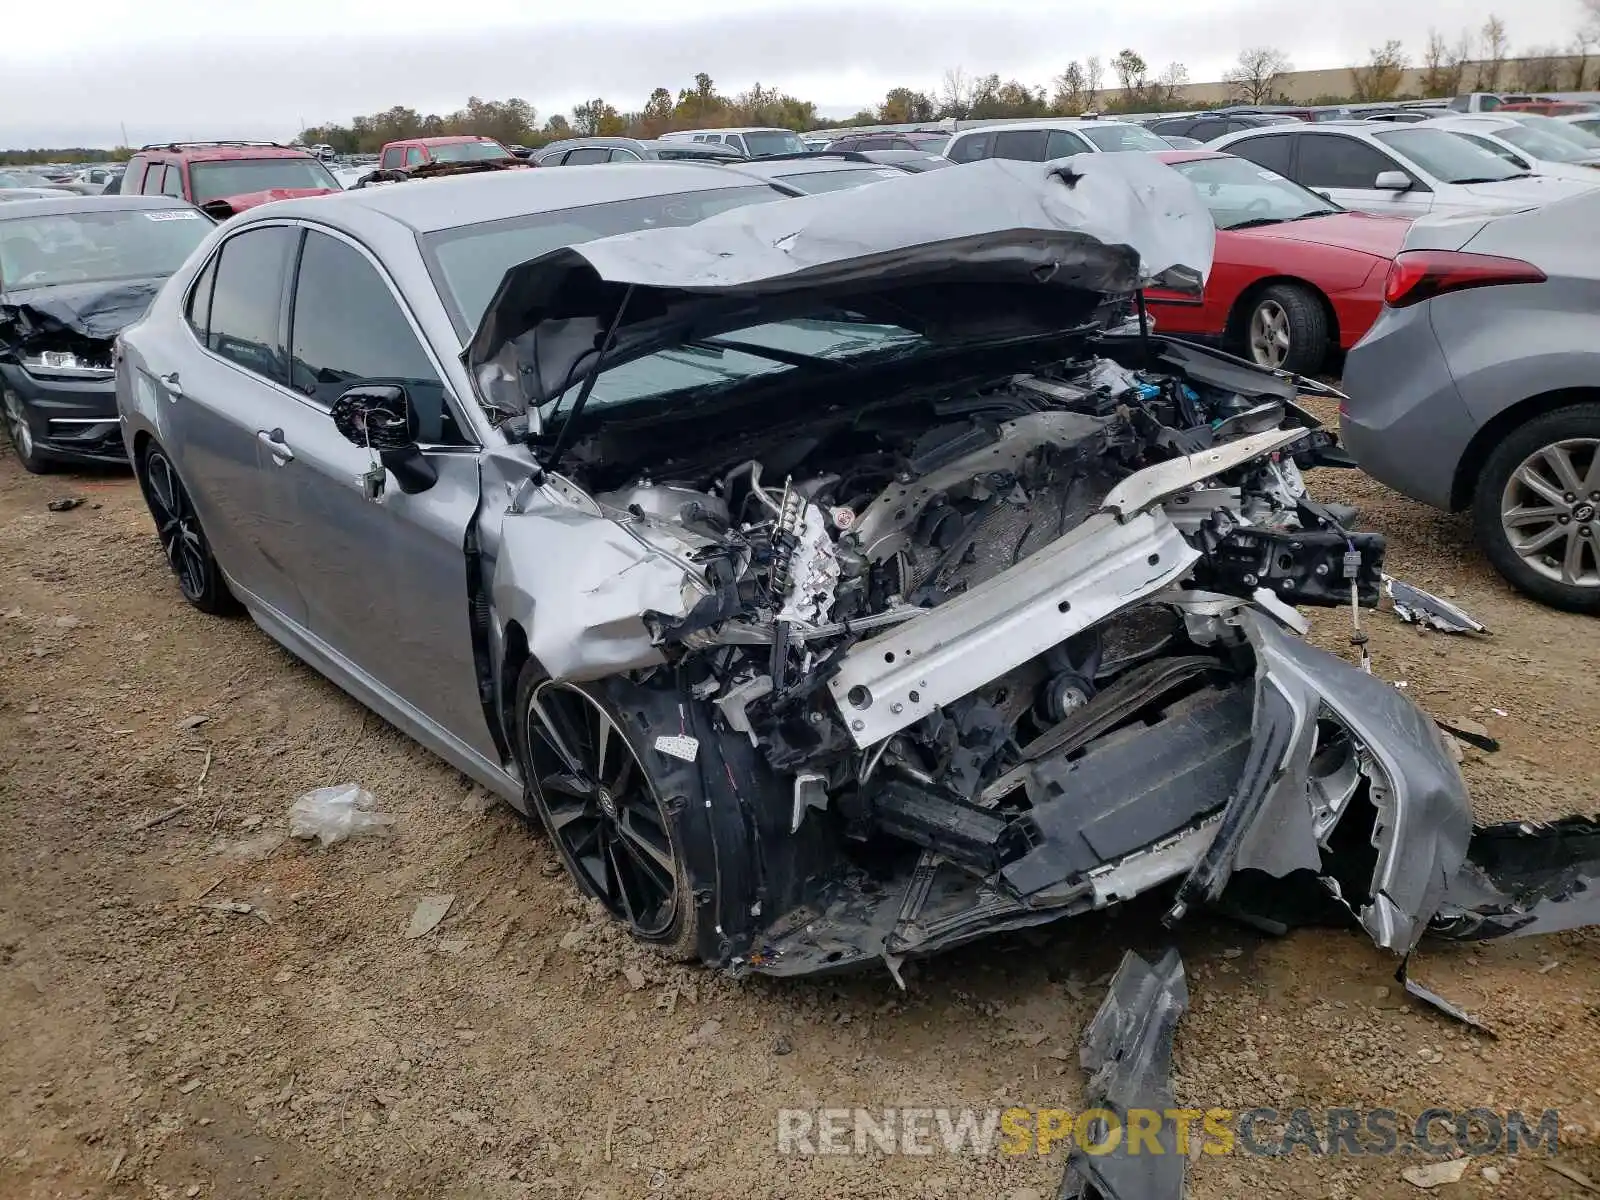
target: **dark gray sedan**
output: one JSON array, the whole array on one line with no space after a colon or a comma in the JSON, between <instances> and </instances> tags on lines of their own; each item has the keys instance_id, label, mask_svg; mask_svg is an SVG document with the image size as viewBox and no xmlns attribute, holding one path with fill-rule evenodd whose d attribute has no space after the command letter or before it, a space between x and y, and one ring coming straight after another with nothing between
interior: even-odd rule
<instances>
[{"instance_id":1,"label":"dark gray sedan","mask_svg":"<svg viewBox=\"0 0 1600 1200\"><path fill-rule=\"evenodd\" d=\"M1477 537L1490 561L1515 587L1551 606L1600 613L1600 256L1588 236L1600 219L1600 190L1543 207L1496 218L1427 219L1414 225L1388 276L1385 311L1347 358L1344 381L1351 398L1341 421L1347 447L1368 473L1406 494L1441 510L1471 510Z\"/></svg>"},{"instance_id":2,"label":"dark gray sedan","mask_svg":"<svg viewBox=\"0 0 1600 1200\"><path fill-rule=\"evenodd\" d=\"M163 196L79 196L62 193L59 198L26 200L0 205L0 405L12 449L26 469L37 472L56 462L122 462L124 457L113 386L112 351L115 334L138 318L161 286L214 226L211 218L182 200Z\"/></svg>"}]
</instances>

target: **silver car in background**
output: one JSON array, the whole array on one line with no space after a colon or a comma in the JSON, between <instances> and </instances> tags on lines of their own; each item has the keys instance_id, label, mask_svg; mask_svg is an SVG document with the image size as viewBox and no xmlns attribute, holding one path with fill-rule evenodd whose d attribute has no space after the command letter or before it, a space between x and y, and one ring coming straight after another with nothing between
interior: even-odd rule
<instances>
[{"instance_id":1,"label":"silver car in background","mask_svg":"<svg viewBox=\"0 0 1600 1200\"><path fill-rule=\"evenodd\" d=\"M1379 214L1418 217L1432 213L1503 212L1552 202L1600 185L1600 171L1593 184L1541 176L1514 164L1450 131L1422 126L1358 122L1323 122L1290 126L1275 126L1229 134L1209 146L1251 160L1327 197L1346 208Z\"/></svg>"},{"instance_id":2,"label":"silver car in background","mask_svg":"<svg viewBox=\"0 0 1600 1200\"><path fill-rule=\"evenodd\" d=\"M1471 510L1477 540L1494 566L1518 589L1554 607L1600 613L1600 255L1592 235L1600 219L1600 193L1592 192L1543 208L1498 217L1419 221L1389 273L1385 309L1364 339L1348 353L1343 384L1351 398L1342 410L1341 427L1346 447L1368 473L1415 499L1445 511Z\"/></svg>"}]
</instances>

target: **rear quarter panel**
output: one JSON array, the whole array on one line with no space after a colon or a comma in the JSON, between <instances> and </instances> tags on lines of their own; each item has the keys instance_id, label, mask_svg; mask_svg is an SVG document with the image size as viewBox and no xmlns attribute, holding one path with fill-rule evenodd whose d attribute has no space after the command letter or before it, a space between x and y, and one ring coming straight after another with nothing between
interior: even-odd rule
<instances>
[{"instance_id":1,"label":"rear quarter panel","mask_svg":"<svg viewBox=\"0 0 1600 1200\"><path fill-rule=\"evenodd\" d=\"M1488 222L1461 247L1468 252L1514 258L1532 263L1546 273L1547 283L1477 288L1440 296L1429 302L1433 325L1467 408L1480 425L1521 400L1559 390L1600 388L1600 246L1590 234L1593 219L1600 218L1600 199L1585 198Z\"/></svg>"}]
</instances>

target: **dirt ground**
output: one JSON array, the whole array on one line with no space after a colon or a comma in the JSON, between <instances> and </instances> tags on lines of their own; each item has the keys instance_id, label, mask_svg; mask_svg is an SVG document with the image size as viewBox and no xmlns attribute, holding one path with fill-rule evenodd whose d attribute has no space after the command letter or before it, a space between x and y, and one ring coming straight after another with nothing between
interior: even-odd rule
<instances>
[{"instance_id":1,"label":"dirt ground","mask_svg":"<svg viewBox=\"0 0 1600 1200\"><path fill-rule=\"evenodd\" d=\"M134 483L123 475L25 476L6 453L0 476L0 1197L633 1197L1041 1197L1055 1195L1063 1155L780 1157L775 1134L779 1107L1080 1105L1076 1046L1124 947L1155 953L1166 943L1152 911L1135 910L984 943L912 968L903 994L886 973L809 982L737 981L655 960L629 945L579 902L545 843L504 808L486 808L465 780L279 649L244 619L216 621L186 607L166 570ZM1356 933L1305 930L1276 941L1204 916L1177 931L1194 1002L1176 1037L1178 1099L1195 1107L1559 1108L1564 1128L1555 1164L1600 1181L1600 932L1586 931L1481 948L1425 947L1413 973L1493 1026L1495 1041L1406 1003L1393 983L1394 962ZM1436 716L1481 722L1504 744L1497 755L1468 751L1464 765L1481 818L1550 817L1600 806L1594 723L1600 655L1595 622L1542 609L1513 595L1473 552L1464 523L1408 503L1354 472L1323 472L1311 483L1322 498L1354 501L1391 542L1391 571L1461 602L1493 629L1487 641L1421 633L1386 614L1368 615L1376 667ZM1194 1198L1422 1196L1400 1173L1417 1158L1317 1156L1302 1148L1286 1158L1203 1157L1189 1169ZM320 849L284 838L290 802L308 789L347 780L365 785L398 820L393 836ZM1479 1158L1441 1197L1563 1197L1590 1193L1540 1152ZM436 931L405 937L419 898L455 898ZM1344 650L1348 616L1318 614L1316 637ZM46 502L73 494L88 503L56 514Z\"/></svg>"}]
</instances>

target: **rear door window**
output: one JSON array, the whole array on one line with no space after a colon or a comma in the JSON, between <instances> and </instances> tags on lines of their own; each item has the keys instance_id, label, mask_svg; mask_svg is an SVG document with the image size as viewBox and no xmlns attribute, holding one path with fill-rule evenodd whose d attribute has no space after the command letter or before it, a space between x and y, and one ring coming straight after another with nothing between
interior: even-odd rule
<instances>
[{"instance_id":1,"label":"rear door window","mask_svg":"<svg viewBox=\"0 0 1600 1200\"><path fill-rule=\"evenodd\" d=\"M423 164L426 160L425 152L422 148L413 146L407 149L405 155L405 165L407 168Z\"/></svg>"},{"instance_id":2,"label":"rear door window","mask_svg":"<svg viewBox=\"0 0 1600 1200\"><path fill-rule=\"evenodd\" d=\"M183 177L181 164L169 162L161 190L162 194L177 198L183 198Z\"/></svg>"},{"instance_id":3,"label":"rear door window","mask_svg":"<svg viewBox=\"0 0 1600 1200\"><path fill-rule=\"evenodd\" d=\"M163 163L157 162L150 164L139 189L140 194L162 194L162 179L167 166Z\"/></svg>"},{"instance_id":4,"label":"rear door window","mask_svg":"<svg viewBox=\"0 0 1600 1200\"><path fill-rule=\"evenodd\" d=\"M1048 130L1015 130L996 133L993 156L997 158L1027 161L1045 161Z\"/></svg>"},{"instance_id":5,"label":"rear door window","mask_svg":"<svg viewBox=\"0 0 1600 1200\"><path fill-rule=\"evenodd\" d=\"M1297 135L1276 134L1247 138L1224 146L1225 152L1245 158L1277 173L1304 183L1299 177L1289 174L1294 141Z\"/></svg>"},{"instance_id":6,"label":"rear door window","mask_svg":"<svg viewBox=\"0 0 1600 1200\"><path fill-rule=\"evenodd\" d=\"M1241 123L1231 122L1213 118L1195 121L1187 135L1203 142L1219 137L1225 133L1248 127Z\"/></svg>"},{"instance_id":7,"label":"rear door window","mask_svg":"<svg viewBox=\"0 0 1600 1200\"><path fill-rule=\"evenodd\" d=\"M382 169L392 169L400 167L404 160L404 149L400 147L388 147L383 153L382 160L380 165Z\"/></svg>"},{"instance_id":8,"label":"rear door window","mask_svg":"<svg viewBox=\"0 0 1600 1200\"><path fill-rule=\"evenodd\" d=\"M1307 133L1301 135L1296 180L1306 187L1321 188L1373 189L1377 176L1382 172L1402 169L1393 159L1375 148L1353 138L1327 133Z\"/></svg>"},{"instance_id":9,"label":"rear door window","mask_svg":"<svg viewBox=\"0 0 1600 1200\"><path fill-rule=\"evenodd\" d=\"M213 352L258 375L282 384L288 382L287 357L283 335L283 304L286 282L300 231L286 226L271 226L247 230L229 239L222 247L217 264L208 325L207 345Z\"/></svg>"},{"instance_id":10,"label":"rear door window","mask_svg":"<svg viewBox=\"0 0 1600 1200\"><path fill-rule=\"evenodd\" d=\"M578 165L602 163L609 161L610 157L610 150L606 147L581 147L568 152L563 165Z\"/></svg>"}]
</instances>

